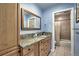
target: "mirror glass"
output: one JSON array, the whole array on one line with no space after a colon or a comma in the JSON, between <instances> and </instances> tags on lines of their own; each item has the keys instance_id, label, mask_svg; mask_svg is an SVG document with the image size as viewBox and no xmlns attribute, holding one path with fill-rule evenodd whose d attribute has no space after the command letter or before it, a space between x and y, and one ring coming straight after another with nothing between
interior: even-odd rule
<instances>
[{"instance_id":1,"label":"mirror glass","mask_svg":"<svg viewBox=\"0 0 79 59\"><path fill-rule=\"evenodd\" d=\"M40 25L41 20L42 19L38 16L24 9L22 9L22 16L21 14L22 18L22 29L23 29L27 30L25 29L30 30L37 30L41 28L41 23Z\"/></svg>"}]
</instances>

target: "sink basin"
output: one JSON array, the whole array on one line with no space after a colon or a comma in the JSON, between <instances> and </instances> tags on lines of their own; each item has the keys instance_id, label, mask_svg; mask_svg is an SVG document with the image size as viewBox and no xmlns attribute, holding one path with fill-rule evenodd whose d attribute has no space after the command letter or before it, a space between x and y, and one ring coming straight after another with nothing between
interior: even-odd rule
<instances>
[{"instance_id":1,"label":"sink basin","mask_svg":"<svg viewBox=\"0 0 79 59\"><path fill-rule=\"evenodd\" d=\"M40 37L44 38L48 36L43 35Z\"/></svg>"},{"instance_id":2,"label":"sink basin","mask_svg":"<svg viewBox=\"0 0 79 59\"><path fill-rule=\"evenodd\" d=\"M46 38L48 36L43 35L42 36L38 36L34 38L21 40L20 45L22 46L20 47L25 47L30 45L41 40Z\"/></svg>"}]
</instances>

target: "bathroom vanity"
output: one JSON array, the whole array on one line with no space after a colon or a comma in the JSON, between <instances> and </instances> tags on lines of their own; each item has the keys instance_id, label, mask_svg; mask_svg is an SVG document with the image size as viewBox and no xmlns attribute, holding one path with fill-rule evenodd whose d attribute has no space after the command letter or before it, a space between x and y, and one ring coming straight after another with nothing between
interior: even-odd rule
<instances>
[{"instance_id":1,"label":"bathroom vanity","mask_svg":"<svg viewBox=\"0 0 79 59\"><path fill-rule=\"evenodd\" d=\"M49 35L45 36L43 35L41 36L37 36L39 37L28 39L30 40L26 39L22 39L20 46L21 46L21 55L24 56L47 56L49 53L51 49L51 36Z\"/></svg>"}]
</instances>

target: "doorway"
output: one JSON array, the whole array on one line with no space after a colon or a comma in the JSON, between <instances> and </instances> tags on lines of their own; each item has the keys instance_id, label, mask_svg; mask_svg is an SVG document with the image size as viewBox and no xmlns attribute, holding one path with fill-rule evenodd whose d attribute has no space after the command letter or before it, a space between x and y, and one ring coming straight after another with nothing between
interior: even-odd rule
<instances>
[{"instance_id":1,"label":"doorway","mask_svg":"<svg viewBox=\"0 0 79 59\"><path fill-rule=\"evenodd\" d=\"M70 55L71 51L70 53L71 47L71 37L70 39L71 34L70 31L71 33L70 29L71 31L70 22L70 10L68 10L66 11L58 12L54 14L55 22L54 21L55 33L55 43L56 41L55 46L55 55L64 55L62 56L67 55L69 55L70 57L71 53ZM61 51L61 52L60 53L60 51ZM66 52L65 53L65 51L66 51Z\"/></svg>"},{"instance_id":2,"label":"doorway","mask_svg":"<svg viewBox=\"0 0 79 59\"><path fill-rule=\"evenodd\" d=\"M70 35L71 37L71 32L70 34L71 30L70 32L71 28L70 25L71 27L70 18L70 10L68 10L66 11L58 12L54 14L55 22L54 21L55 33L55 39L56 43L55 44L56 46L60 46L60 41L66 41L64 40L70 41L71 39Z\"/></svg>"},{"instance_id":3,"label":"doorway","mask_svg":"<svg viewBox=\"0 0 79 59\"><path fill-rule=\"evenodd\" d=\"M65 45L62 43L66 43L70 45L67 46L70 47L70 54L73 55L74 55L74 33L73 26L74 28L73 19L73 8L68 9L62 10L55 12L53 12L53 22L52 20L53 24L52 22L53 29L52 33L53 33L52 37L53 43L53 53L56 49L56 47L62 45L60 44ZM61 47L61 49L62 49L62 48ZM66 50L66 52L67 52L67 51Z\"/></svg>"}]
</instances>

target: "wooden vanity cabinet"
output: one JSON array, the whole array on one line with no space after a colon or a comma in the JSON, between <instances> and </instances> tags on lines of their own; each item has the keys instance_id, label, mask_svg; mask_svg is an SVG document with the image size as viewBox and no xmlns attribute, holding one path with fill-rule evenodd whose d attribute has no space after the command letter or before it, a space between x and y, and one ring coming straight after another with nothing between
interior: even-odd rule
<instances>
[{"instance_id":1,"label":"wooden vanity cabinet","mask_svg":"<svg viewBox=\"0 0 79 59\"><path fill-rule=\"evenodd\" d=\"M33 44L29 46L22 48L21 49L21 56L47 56L49 54L51 47L50 49L51 45L51 40L50 42L51 38L52 37L47 37L44 39L40 40L40 41Z\"/></svg>"},{"instance_id":2,"label":"wooden vanity cabinet","mask_svg":"<svg viewBox=\"0 0 79 59\"><path fill-rule=\"evenodd\" d=\"M52 39L49 37L48 37L44 39L39 42L39 56L47 56L48 55L50 51L50 50L51 45L50 47L51 43L50 41Z\"/></svg>"},{"instance_id":3,"label":"wooden vanity cabinet","mask_svg":"<svg viewBox=\"0 0 79 59\"><path fill-rule=\"evenodd\" d=\"M30 45L30 46L23 48L21 48L21 55L24 56L34 56L34 45Z\"/></svg>"},{"instance_id":4,"label":"wooden vanity cabinet","mask_svg":"<svg viewBox=\"0 0 79 59\"><path fill-rule=\"evenodd\" d=\"M38 56L38 43L35 43L27 47L23 48L21 48L21 56Z\"/></svg>"},{"instance_id":5,"label":"wooden vanity cabinet","mask_svg":"<svg viewBox=\"0 0 79 59\"><path fill-rule=\"evenodd\" d=\"M39 51L38 53L39 48L38 43L38 42L36 43L34 43L34 56L38 56Z\"/></svg>"},{"instance_id":6,"label":"wooden vanity cabinet","mask_svg":"<svg viewBox=\"0 0 79 59\"><path fill-rule=\"evenodd\" d=\"M16 49L16 50L11 51L1 56L19 56L20 55L19 50L20 49Z\"/></svg>"},{"instance_id":7,"label":"wooden vanity cabinet","mask_svg":"<svg viewBox=\"0 0 79 59\"><path fill-rule=\"evenodd\" d=\"M13 49L14 47L18 47L18 39L19 35L17 34L19 34L18 29L19 31L18 22L18 4L16 3L0 3L0 55L4 55L2 54L7 55L13 55L11 54L15 55L16 54L17 56L17 50ZM9 51L10 53L8 53ZM12 51L12 50L13 50L14 51ZM10 51L11 51L11 52L10 52Z\"/></svg>"}]
</instances>

